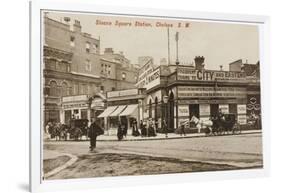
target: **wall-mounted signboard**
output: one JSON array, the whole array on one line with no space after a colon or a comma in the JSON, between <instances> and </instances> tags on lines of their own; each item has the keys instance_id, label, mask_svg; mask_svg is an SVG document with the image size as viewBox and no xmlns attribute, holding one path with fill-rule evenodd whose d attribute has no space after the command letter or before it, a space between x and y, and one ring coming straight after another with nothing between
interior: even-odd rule
<instances>
[{"instance_id":1,"label":"wall-mounted signboard","mask_svg":"<svg viewBox=\"0 0 281 193\"><path fill-rule=\"evenodd\" d=\"M198 70L192 69L185 67L179 67L177 71L178 79L178 80L195 81L224 81L245 82L246 80L246 75L244 72L224 71L203 70Z\"/></svg>"}]
</instances>

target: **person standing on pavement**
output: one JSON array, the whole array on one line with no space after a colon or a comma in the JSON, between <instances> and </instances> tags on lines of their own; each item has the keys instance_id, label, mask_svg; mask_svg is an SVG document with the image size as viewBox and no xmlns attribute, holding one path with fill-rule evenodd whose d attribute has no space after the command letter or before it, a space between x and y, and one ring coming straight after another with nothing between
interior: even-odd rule
<instances>
[{"instance_id":1,"label":"person standing on pavement","mask_svg":"<svg viewBox=\"0 0 281 193\"><path fill-rule=\"evenodd\" d=\"M118 122L117 135L118 140L121 141L123 138L123 130L120 122Z\"/></svg>"},{"instance_id":2,"label":"person standing on pavement","mask_svg":"<svg viewBox=\"0 0 281 193\"><path fill-rule=\"evenodd\" d=\"M165 137L168 138L168 127L166 121L167 120L163 120L163 130L165 134Z\"/></svg>"},{"instance_id":3,"label":"person standing on pavement","mask_svg":"<svg viewBox=\"0 0 281 193\"><path fill-rule=\"evenodd\" d=\"M101 135L102 133L103 135L103 131L102 128L98 125L96 120L94 118L90 126L88 135L90 139L90 151L93 151L96 147L96 142L97 136Z\"/></svg>"}]
</instances>

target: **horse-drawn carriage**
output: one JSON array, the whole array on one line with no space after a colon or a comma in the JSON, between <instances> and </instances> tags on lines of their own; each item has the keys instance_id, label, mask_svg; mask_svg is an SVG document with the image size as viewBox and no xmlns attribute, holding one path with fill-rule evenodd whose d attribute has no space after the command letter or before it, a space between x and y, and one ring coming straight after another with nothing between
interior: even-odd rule
<instances>
[{"instance_id":1,"label":"horse-drawn carriage","mask_svg":"<svg viewBox=\"0 0 281 193\"><path fill-rule=\"evenodd\" d=\"M228 113L230 114L224 114L221 116L214 116L209 120L201 120L194 116L191 118L190 122L194 122L199 131L204 128L206 135L216 135L235 134L240 134L241 132L241 128L238 122L237 123L237 118L235 114Z\"/></svg>"},{"instance_id":2,"label":"horse-drawn carriage","mask_svg":"<svg viewBox=\"0 0 281 193\"><path fill-rule=\"evenodd\" d=\"M88 120L86 119L74 119L70 120L69 124L69 128L70 138L76 140L81 140L82 138L82 136L86 136L87 139L88 135Z\"/></svg>"}]
</instances>

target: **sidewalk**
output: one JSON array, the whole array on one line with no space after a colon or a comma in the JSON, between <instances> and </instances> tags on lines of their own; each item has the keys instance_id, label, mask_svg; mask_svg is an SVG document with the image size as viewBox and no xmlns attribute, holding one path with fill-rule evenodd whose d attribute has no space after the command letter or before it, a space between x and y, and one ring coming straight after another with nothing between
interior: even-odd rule
<instances>
[{"instance_id":1,"label":"sidewalk","mask_svg":"<svg viewBox=\"0 0 281 193\"><path fill-rule=\"evenodd\" d=\"M153 140L176 139L187 138L202 137L206 137L206 134L204 133L191 133L184 135L186 136L182 135L173 133L168 133L168 137L166 138L165 134L159 133L157 133L157 136L153 137L142 137L140 136L136 137L131 135L127 135L127 137L122 139L122 141L136 141ZM115 135L108 135L105 133L106 134L97 137L97 141L118 141L117 136ZM261 130L244 130L246 131L242 131L241 134L237 134L239 135L244 134L249 134L260 133L263 131ZM223 135L218 135L218 137L221 136L234 136L231 134L227 135L227 134ZM49 139L45 141L57 141L54 139ZM87 141L86 138L83 137L81 141ZM212 135L207 137L217 137ZM51 153L48 155L52 157L52 153ZM68 140L69 142L74 141L72 140ZM62 141L64 141L63 139Z\"/></svg>"},{"instance_id":2,"label":"sidewalk","mask_svg":"<svg viewBox=\"0 0 281 193\"><path fill-rule=\"evenodd\" d=\"M205 133L194 133L186 134L185 136L183 135L173 133L169 133L167 139L165 135L166 134L159 133L158 132L156 137L140 137L142 136L135 137L131 135L126 135L128 136L121 141L138 141L151 140L155 140L172 139L189 138L200 137L204 137L206 136ZM117 138L117 136L113 135L105 135L98 136L97 141L118 141ZM263 131L259 130L245 130L247 131L242 131L240 135L243 134L249 134L260 133ZM222 136L232 136L230 135L219 135ZM210 136L208 137L212 137L214 136Z\"/></svg>"}]
</instances>

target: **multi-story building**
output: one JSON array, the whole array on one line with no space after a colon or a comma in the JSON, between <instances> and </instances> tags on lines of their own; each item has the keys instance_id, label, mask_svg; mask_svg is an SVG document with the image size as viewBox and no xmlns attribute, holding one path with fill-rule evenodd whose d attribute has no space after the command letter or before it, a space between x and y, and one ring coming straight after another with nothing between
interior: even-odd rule
<instances>
[{"instance_id":1,"label":"multi-story building","mask_svg":"<svg viewBox=\"0 0 281 193\"><path fill-rule=\"evenodd\" d=\"M104 54L101 55L100 63L101 67L101 75L103 78L101 91L102 90L105 92L117 90L119 90L135 88L135 86L137 79L138 72L136 67L132 64L130 62L124 55L122 52L118 53L114 53L113 49L111 48L105 48Z\"/></svg>"},{"instance_id":2,"label":"multi-story building","mask_svg":"<svg viewBox=\"0 0 281 193\"><path fill-rule=\"evenodd\" d=\"M100 40L91 36L91 34L82 32L82 26L78 20L74 20L72 25L69 17L65 17L63 22L52 19L45 14L44 21L44 28L43 32L44 42L43 55L44 89L44 119L45 123L50 121L66 123L73 117L90 119L93 116L98 116L95 111L104 109L105 103L105 92L110 90L132 88L136 82L136 72L126 57L122 54L118 54L106 52L102 55L100 53Z\"/></svg>"}]
</instances>

